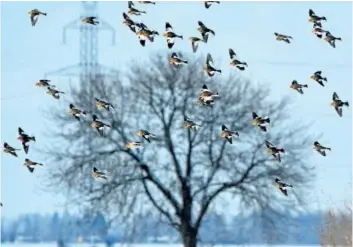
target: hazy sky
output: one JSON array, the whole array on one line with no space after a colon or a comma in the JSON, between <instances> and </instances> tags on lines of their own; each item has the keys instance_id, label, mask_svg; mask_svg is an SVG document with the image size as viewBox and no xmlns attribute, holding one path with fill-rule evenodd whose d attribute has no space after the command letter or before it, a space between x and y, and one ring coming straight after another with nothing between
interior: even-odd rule
<instances>
[{"instance_id":1,"label":"hazy sky","mask_svg":"<svg viewBox=\"0 0 353 247\"><path fill-rule=\"evenodd\" d=\"M155 5L137 5L137 8L146 10L148 15L132 18L144 22L150 27L163 33L166 20L170 22L176 32L184 35L184 40L176 42L174 49L191 52L191 45L186 37L198 35L196 30L198 19L216 31L216 36L210 38L206 45L200 45L198 54L211 53L223 71L229 70L228 48L233 48L240 58L248 62L249 68L243 75L256 81L268 84L273 90L273 97L293 97L295 109L293 113L299 121L314 121L313 127L309 130L324 134L320 142L331 147L332 151L325 158L314 152L310 162L317 167L317 181L309 196L312 201L313 208L340 205L351 198L352 161L351 157L352 143L352 128L351 109L344 109L344 117L340 119L330 105L331 98L334 91L344 100L349 100L352 105L352 4L348 2L289 2L285 3L269 2L223 2L206 10L201 2L159 2ZM80 13L80 2L2 2L1 24L1 141L20 148L20 143L17 139L17 129L20 125L25 131L36 136L38 142L31 146L28 158L44 163L44 167L40 167L32 174L22 165L26 156L21 151L18 158L3 153L1 157L1 199L4 204L2 211L3 216L13 216L26 212L50 212L63 206L63 199L43 192L42 177L44 170L50 167L36 150L51 141L43 132L50 123L43 116L43 111L50 108L53 104L61 104L45 93L45 89L34 87L34 83L46 72L77 63L79 59L78 32L72 31L68 32L67 45L61 45L63 25L77 18ZM132 59L139 59L156 50L167 50L165 40L158 36L155 42L143 48L139 45L138 40L128 28L122 25L122 12L127 10L127 2L100 2L98 6L100 17L111 24L116 29L117 39L117 46L110 46L110 33L102 32L100 38L100 62L115 68L120 67ZM342 42L337 41L337 48L333 49L329 44L315 37L311 32L312 25L308 21L308 11L310 7L320 15L325 15L328 20L324 27L334 35L342 37ZM310 75L320 69L328 79L327 87L323 88L309 79ZM27 12L35 8L47 12L48 16L41 16L36 26L32 28ZM289 84L294 79L310 86L303 96L289 89ZM293 36L294 40L290 45L275 41L274 32L284 33ZM64 88L69 82L66 78L52 77L53 81L59 88ZM75 83L74 77L70 83Z\"/></svg>"}]
</instances>

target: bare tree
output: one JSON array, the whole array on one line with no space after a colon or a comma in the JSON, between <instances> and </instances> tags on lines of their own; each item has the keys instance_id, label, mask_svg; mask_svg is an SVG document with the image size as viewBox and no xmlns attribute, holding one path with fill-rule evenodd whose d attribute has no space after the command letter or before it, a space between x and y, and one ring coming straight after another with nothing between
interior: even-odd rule
<instances>
[{"instance_id":1,"label":"bare tree","mask_svg":"<svg viewBox=\"0 0 353 247\"><path fill-rule=\"evenodd\" d=\"M305 126L295 123L291 119L288 99L283 99L277 102L269 98L269 90L265 85L256 86L250 81L233 74L228 76L216 75L210 78L202 72L204 58L193 61L181 68L176 68L168 64L168 59L165 55L155 54L148 61L130 63L126 72L113 81L107 81L103 78L88 82L76 89L72 89L72 102L75 106L98 116L113 127L103 137L90 127L91 115L79 122L67 114L67 109L50 112L54 127L50 132L52 142L45 150L51 163L48 180L56 192L70 187L71 193L70 200L84 207L95 208L127 217L141 210L153 209L167 222L178 231L185 247L196 247L198 239L198 231L207 212L216 201L224 200L229 195L238 198L247 209L264 209L274 215L284 208L295 210L295 205L302 202L300 195L313 178L312 167L306 162L307 150L310 150L311 141ZM203 84L218 92L220 96L213 107L203 107L196 104ZM253 111L263 116L269 116L272 124L267 134L251 124ZM286 149L281 163L275 160L266 150L265 139ZM273 180L276 176L295 186L287 198L274 187ZM90 174L93 166L108 172L111 178L107 183L101 183L93 180ZM224 123L231 130L238 131L240 136L231 143L220 137L221 127ZM116 110L96 110L94 97L112 102ZM138 129L146 130L158 136L149 143L135 135ZM184 115L202 126L196 132L183 127ZM128 151L124 145L130 141L141 141L145 147Z\"/></svg>"},{"instance_id":2,"label":"bare tree","mask_svg":"<svg viewBox=\"0 0 353 247\"><path fill-rule=\"evenodd\" d=\"M319 227L318 231L319 229L320 242L322 246L333 246L331 247L340 246L352 246L352 204L346 206L344 210L331 210L327 212L324 216L323 221L323 225Z\"/></svg>"}]
</instances>

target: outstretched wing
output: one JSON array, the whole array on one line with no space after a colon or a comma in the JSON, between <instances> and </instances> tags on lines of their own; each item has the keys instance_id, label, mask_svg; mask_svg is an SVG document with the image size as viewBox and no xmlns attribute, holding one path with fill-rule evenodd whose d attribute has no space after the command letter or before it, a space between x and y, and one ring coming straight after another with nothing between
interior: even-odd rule
<instances>
[{"instance_id":1,"label":"outstretched wing","mask_svg":"<svg viewBox=\"0 0 353 247\"><path fill-rule=\"evenodd\" d=\"M128 8L130 8L134 6L134 3L132 1L128 1Z\"/></svg>"},{"instance_id":2,"label":"outstretched wing","mask_svg":"<svg viewBox=\"0 0 353 247\"><path fill-rule=\"evenodd\" d=\"M257 118L258 116L256 112L252 112L252 115L253 119Z\"/></svg>"},{"instance_id":3,"label":"outstretched wing","mask_svg":"<svg viewBox=\"0 0 353 247\"><path fill-rule=\"evenodd\" d=\"M174 32L173 29L173 28L169 22L166 22L165 29L166 27L166 32Z\"/></svg>"},{"instance_id":4,"label":"outstretched wing","mask_svg":"<svg viewBox=\"0 0 353 247\"><path fill-rule=\"evenodd\" d=\"M309 9L309 15L310 17L315 16L315 14L313 10L311 9Z\"/></svg>"},{"instance_id":5,"label":"outstretched wing","mask_svg":"<svg viewBox=\"0 0 353 247\"><path fill-rule=\"evenodd\" d=\"M332 98L334 100L339 100L339 97L336 92L334 92Z\"/></svg>"},{"instance_id":6,"label":"outstretched wing","mask_svg":"<svg viewBox=\"0 0 353 247\"><path fill-rule=\"evenodd\" d=\"M222 131L228 130L228 129L223 123L222 127Z\"/></svg>"},{"instance_id":7,"label":"outstretched wing","mask_svg":"<svg viewBox=\"0 0 353 247\"><path fill-rule=\"evenodd\" d=\"M234 59L236 56L236 54L233 49L229 48L229 53L230 59Z\"/></svg>"},{"instance_id":8,"label":"outstretched wing","mask_svg":"<svg viewBox=\"0 0 353 247\"><path fill-rule=\"evenodd\" d=\"M206 64L212 66L213 64L213 59L210 53L207 54Z\"/></svg>"},{"instance_id":9,"label":"outstretched wing","mask_svg":"<svg viewBox=\"0 0 353 247\"><path fill-rule=\"evenodd\" d=\"M198 25L203 28L208 28L200 21L198 21Z\"/></svg>"}]
</instances>

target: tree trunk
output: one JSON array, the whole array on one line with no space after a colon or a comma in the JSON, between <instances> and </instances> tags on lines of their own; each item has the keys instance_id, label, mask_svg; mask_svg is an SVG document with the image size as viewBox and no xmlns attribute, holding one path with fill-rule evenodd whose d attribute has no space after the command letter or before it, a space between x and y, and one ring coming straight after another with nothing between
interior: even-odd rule
<instances>
[{"instance_id":1,"label":"tree trunk","mask_svg":"<svg viewBox=\"0 0 353 247\"><path fill-rule=\"evenodd\" d=\"M197 230L190 226L186 226L188 227L184 227L184 228L181 232L181 237L183 241L183 246L186 247L197 247Z\"/></svg>"}]
</instances>

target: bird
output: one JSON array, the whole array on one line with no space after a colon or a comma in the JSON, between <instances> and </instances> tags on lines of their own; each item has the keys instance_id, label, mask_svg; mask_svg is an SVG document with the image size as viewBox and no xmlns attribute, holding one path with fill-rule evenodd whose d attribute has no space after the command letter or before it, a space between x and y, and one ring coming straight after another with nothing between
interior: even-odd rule
<instances>
[{"instance_id":1,"label":"bird","mask_svg":"<svg viewBox=\"0 0 353 247\"><path fill-rule=\"evenodd\" d=\"M29 145L26 143L30 143L28 142L32 141L36 142L35 136L30 136L25 133L21 127L18 128L19 137L17 139L21 141L23 148L26 154L28 153L29 149Z\"/></svg>"},{"instance_id":2,"label":"bird","mask_svg":"<svg viewBox=\"0 0 353 247\"><path fill-rule=\"evenodd\" d=\"M276 36L276 40L281 41L283 41L289 44L290 43L290 39L293 39L291 36L280 34L276 32L273 34Z\"/></svg>"},{"instance_id":3,"label":"bird","mask_svg":"<svg viewBox=\"0 0 353 247\"><path fill-rule=\"evenodd\" d=\"M213 77L214 76L216 72L221 73L223 72L219 69L216 69L213 64L213 59L210 53L208 53L207 56L206 61L206 65L203 69L203 71L207 73L209 77Z\"/></svg>"},{"instance_id":4,"label":"bird","mask_svg":"<svg viewBox=\"0 0 353 247\"><path fill-rule=\"evenodd\" d=\"M211 29L209 28L200 21L198 21L198 23L199 27L197 29L201 34L204 42L207 43L210 32L213 36L215 36L215 32Z\"/></svg>"},{"instance_id":5,"label":"bird","mask_svg":"<svg viewBox=\"0 0 353 247\"><path fill-rule=\"evenodd\" d=\"M38 21L39 14L40 15L48 16L47 15L47 13L42 12L37 9L34 9L28 12L28 13L30 16L30 18L32 26L35 26L37 21Z\"/></svg>"},{"instance_id":6,"label":"bird","mask_svg":"<svg viewBox=\"0 0 353 247\"><path fill-rule=\"evenodd\" d=\"M140 23L137 25L139 28L138 32L137 30L136 33L137 37L139 38L139 43L140 41L141 46L145 47L146 41L146 40L150 40L148 41L153 42L154 40L154 36L159 34L158 32L154 30L150 30L145 24L141 23Z\"/></svg>"},{"instance_id":7,"label":"bird","mask_svg":"<svg viewBox=\"0 0 353 247\"><path fill-rule=\"evenodd\" d=\"M31 161L30 159L26 158L24 163L24 167L25 165L32 174L36 166L44 166L40 163Z\"/></svg>"},{"instance_id":8,"label":"bird","mask_svg":"<svg viewBox=\"0 0 353 247\"><path fill-rule=\"evenodd\" d=\"M100 24L99 23L96 19L98 18L93 16L89 16L84 18L81 20L83 23L94 25Z\"/></svg>"},{"instance_id":9,"label":"bird","mask_svg":"<svg viewBox=\"0 0 353 247\"><path fill-rule=\"evenodd\" d=\"M84 111L77 108L71 103L70 103L69 107L70 109L69 114L73 116L73 117L79 121L80 121L80 116L86 116L87 113Z\"/></svg>"},{"instance_id":10,"label":"bird","mask_svg":"<svg viewBox=\"0 0 353 247\"><path fill-rule=\"evenodd\" d=\"M276 178L275 181L276 187L286 196L288 196L287 188L290 187L292 188L293 186L290 184L285 183L281 180L278 178Z\"/></svg>"},{"instance_id":11,"label":"bird","mask_svg":"<svg viewBox=\"0 0 353 247\"><path fill-rule=\"evenodd\" d=\"M327 21L326 17L324 16L321 17L316 15L314 11L311 9L309 9L309 22L316 23L321 23L321 21Z\"/></svg>"},{"instance_id":12,"label":"bird","mask_svg":"<svg viewBox=\"0 0 353 247\"><path fill-rule=\"evenodd\" d=\"M56 90L56 89L49 86L48 88L47 86L47 91L46 93L53 96L55 99L60 99L60 94L65 94L64 92Z\"/></svg>"},{"instance_id":13,"label":"bird","mask_svg":"<svg viewBox=\"0 0 353 247\"><path fill-rule=\"evenodd\" d=\"M150 143L150 141L151 143L150 138L156 138L156 135L153 134L146 130L140 129L136 132L137 136L138 136L145 139L146 140Z\"/></svg>"},{"instance_id":14,"label":"bird","mask_svg":"<svg viewBox=\"0 0 353 247\"><path fill-rule=\"evenodd\" d=\"M123 24L130 28L131 31L135 33L136 33L138 25L138 24L131 19L124 11L123 13Z\"/></svg>"},{"instance_id":15,"label":"bird","mask_svg":"<svg viewBox=\"0 0 353 247\"><path fill-rule=\"evenodd\" d=\"M349 102L347 101L343 102L345 101L340 100L340 99L336 92L334 92L332 97L332 101L331 104L334 108L340 117L342 117L342 107L345 106L349 107Z\"/></svg>"},{"instance_id":16,"label":"bird","mask_svg":"<svg viewBox=\"0 0 353 247\"><path fill-rule=\"evenodd\" d=\"M141 11L135 8L133 8L134 4L132 1L128 1L128 5L129 11L128 9L128 14L132 15L136 15L138 16L142 14L146 14L146 11Z\"/></svg>"},{"instance_id":17,"label":"bird","mask_svg":"<svg viewBox=\"0 0 353 247\"><path fill-rule=\"evenodd\" d=\"M143 147L142 142L129 142L125 144L125 148L128 150L134 149L137 148L141 148Z\"/></svg>"},{"instance_id":18,"label":"bird","mask_svg":"<svg viewBox=\"0 0 353 247\"><path fill-rule=\"evenodd\" d=\"M108 111L110 111L110 108L115 109L113 105L110 103L102 100L98 98L95 98L96 102L96 106L98 109L103 108L107 110Z\"/></svg>"},{"instance_id":19,"label":"bird","mask_svg":"<svg viewBox=\"0 0 353 247\"><path fill-rule=\"evenodd\" d=\"M304 94L303 89L304 88L308 88L308 85L306 84L300 84L295 80L293 80L290 86L291 89L295 90L301 94Z\"/></svg>"},{"instance_id":20,"label":"bird","mask_svg":"<svg viewBox=\"0 0 353 247\"><path fill-rule=\"evenodd\" d=\"M182 65L187 64L188 64L188 61L180 58L177 54L176 52L173 52L170 58L169 59L169 63L175 67L178 68Z\"/></svg>"},{"instance_id":21,"label":"bird","mask_svg":"<svg viewBox=\"0 0 353 247\"><path fill-rule=\"evenodd\" d=\"M206 9L210 8L210 6L214 3L220 4L220 1L204 1L204 5Z\"/></svg>"},{"instance_id":22,"label":"bird","mask_svg":"<svg viewBox=\"0 0 353 247\"><path fill-rule=\"evenodd\" d=\"M197 124L192 120L186 116L184 116L184 120L183 124L184 128L190 129L195 132L199 127L203 127L202 126Z\"/></svg>"},{"instance_id":23,"label":"bird","mask_svg":"<svg viewBox=\"0 0 353 247\"><path fill-rule=\"evenodd\" d=\"M96 167L93 167L93 171L92 176L94 179L98 179L100 178L106 180L107 180L107 174L98 170Z\"/></svg>"},{"instance_id":24,"label":"bird","mask_svg":"<svg viewBox=\"0 0 353 247\"><path fill-rule=\"evenodd\" d=\"M214 97L219 97L219 96L218 92L212 92L208 89L207 85L204 84L202 87L201 92L199 98L199 100L200 102L206 104L204 105L208 105L212 106L214 102Z\"/></svg>"},{"instance_id":25,"label":"bird","mask_svg":"<svg viewBox=\"0 0 353 247\"><path fill-rule=\"evenodd\" d=\"M104 123L101 121L100 120L94 113L92 116L93 122L90 124L92 128L95 128L102 137L103 135L103 131L104 127L110 128L112 127L108 124Z\"/></svg>"},{"instance_id":26,"label":"bird","mask_svg":"<svg viewBox=\"0 0 353 247\"><path fill-rule=\"evenodd\" d=\"M3 144L4 150L2 150L6 153L8 153L16 157L18 157L16 151L18 151L21 149L16 149L11 146L6 142L4 142L4 146Z\"/></svg>"},{"instance_id":27,"label":"bird","mask_svg":"<svg viewBox=\"0 0 353 247\"><path fill-rule=\"evenodd\" d=\"M202 39L198 37L189 37L190 42L191 41L193 53L194 52L195 54L198 48L198 46L200 42L204 42L203 39Z\"/></svg>"},{"instance_id":28,"label":"bird","mask_svg":"<svg viewBox=\"0 0 353 247\"><path fill-rule=\"evenodd\" d=\"M232 143L232 138L234 134L236 136L239 137L239 133L236 131L232 131L228 130L228 128L223 124L221 128L221 132L220 135L221 137L226 139L231 145Z\"/></svg>"},{"instance_id":29,"label":"bird","mask_svg":"<svg viewBox=\"0 0 353 247\"><path fill-rule=\"evenodd\" d=\"M3 207L2 201L1 203L0 201L0 206Z\"/></svg>"},{"instance_id":30,"label":"bird","mask_svg":"<svg viewBox=\"0 0 353 247\"><path fill-rule=\"evenodd\" d=\"M337 40L341 41L343 40L339 37L336 37L332 35L329 31L327 31L325 32L325 36L324 40L328 42L333 48L336 48L335 41Z\"/></svg>"},{"instance_id":31,"label":"bird","mask_svg":"<svg viewBox=\"0 0 353 247\"><path fill-rule=\"evenodd\" d=\"M151 4L155 5L157 3L153 1L137 1L137 3L144 4Z\"/></svg>"},{"instance_id":32,"label":"bird","mask_svg":"<svg viewBox=\"0 0 353 247\"><path fill-rule=\"evenodd\" d=\"M327 83L327 78L322 76L322 71L317 71L309 78L319 83L320 85L324 87L325 85L324 86L323 81L326 81Z\"/></svg>"},{"instance_id":33,"label":"bird","mask_svg":"<svg viewBox=\"0 0 353 247\"><path fill-rule=\"evenodd\" d=\"M182 35L178 35L175 33L174 32L173 28L169 22L166 22L165 26L166 32L163 33L163 37L167 38L166 39L168 48L170 49L174 46L175 40L175 38L178 38L183 39L183 37Z\"/></svg>"},{"instance_id":34,"label":"bird","mask_svg":"<svg viewBox=\"0 0 353 247\"><path fill-rule=\"evenodd\" d=\"M229 54L231 61L229 65L231 66L229 67L235 67L240 70L242 71L246 69L244 68L248 66L246 62L242 62L237 59L236 58L236 54L233 49L229 48Z\"/></svg>"},{"instance_id":35,"label":"bird","mask_svg":"<svg viewBox=\"0 0 353 247\"><path fill-rule=\"evenodd\" d=\"M285 153L285 150L282 148L278 148L270 142L266 140L265 139L265 144L267 148L268 153L272 155L274 158L280 162L281 162L281 157L280 153Z\"/></svg>"},{"instance_id":36,"label":"bird","mask_svg":"<svg viewBox=\"0 0 353 247\"><path fill-rule=\"evenodd\" d=\"M262 131L267 132L267 130L266 123L270 123L270 118L268 117L262 117L258 116L258 114L256 112L252 112L252 119L253 117L252 125L254 126L258 126Z\"/></svg>"},{"instance_id":37,"label":"bird","mask_svg":"<svg viewBox=\"0 0 353 247\"><path fill-rule=\"evenodd\" d=\"M52 81L51 80L45 79L40 79L39 81L35 83L35 86L40 87L50 87L55 88L55 85L54 85L48 83Z\"/></svg>"},{"instance_id":38,"label":"bird","mask_svg":"<svg viewBox=\"0 0 353 247\"><path fill-rule=\"evenodd\" d=\"M315 141L313 147L314 150L318 152L323 156L326 156L326 154L325 150L327 150L331 151L331 148L326 147L321 145L318 141Z\"/></svg>"},{"instance_id":39,"label":"bird","mask_svg":"<svg viewBox=\"0 0 353 247\"><path fill-rule=\"evenodd\" d=\"M318 26L314 26L312 30L312 33L318 37L320 39L322 38L323 34L326 34L327 32L327 31Z\"/></svg>"}]
</instances>

